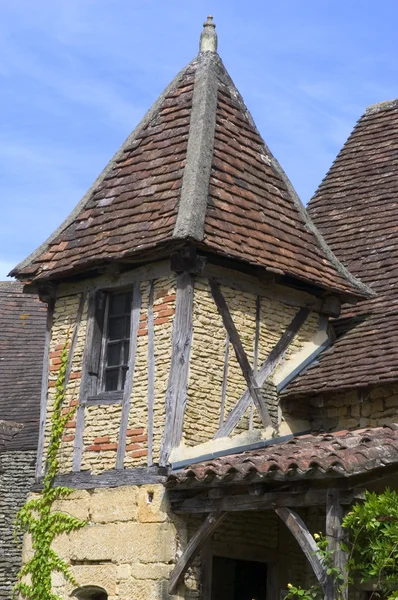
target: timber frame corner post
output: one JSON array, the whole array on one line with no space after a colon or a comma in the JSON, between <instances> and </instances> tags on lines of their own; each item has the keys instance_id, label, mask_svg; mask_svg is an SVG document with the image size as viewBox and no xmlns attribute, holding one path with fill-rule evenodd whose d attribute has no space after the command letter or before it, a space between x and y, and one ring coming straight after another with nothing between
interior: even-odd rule
<instances>
[{"instance_id":1,"label":"timber frame corner post","mask_svg":"<svg viewBox=\"0 0 398 600\"><path fill-rule=\"evenodd\" d=\"M275 508L274 510L285 524L298 543L310 563L316 577L324 592L324 600L348 600L347 556L341 544L344 540L344 533L342 528L343 512L343 508L340 502L340 494L338 490L334 489L328 489L326 493L326 536L329 543L329 549L332 553L332 558L335 568L339 569L343 577L343 585L341 590L337 590L335 582L328 574L327 567L324 563L318 549L316 542L301 517L292 509L285 507Z\"/></svg>"}]
</instances>

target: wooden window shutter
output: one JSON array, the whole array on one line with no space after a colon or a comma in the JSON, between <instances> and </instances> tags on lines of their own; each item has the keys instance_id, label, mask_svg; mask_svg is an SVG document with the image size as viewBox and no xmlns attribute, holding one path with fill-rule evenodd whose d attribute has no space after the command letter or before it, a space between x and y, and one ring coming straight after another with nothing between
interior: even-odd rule
<instances>
[{"instance_id":1,"label":"wooden window shutter","mask_svg":"<svg viewBox=\"0 0 398 600\"><path fill-rule=\"evenodd\" d=\"M93 395L97 394L97 390L98 378L100 374L100 362L104 321L106 302L106 293L102 291L96 291L91 293L89 303L87 330L85 353L85 376L87 379L86 395Z\"/></svg>"}]
</instances>

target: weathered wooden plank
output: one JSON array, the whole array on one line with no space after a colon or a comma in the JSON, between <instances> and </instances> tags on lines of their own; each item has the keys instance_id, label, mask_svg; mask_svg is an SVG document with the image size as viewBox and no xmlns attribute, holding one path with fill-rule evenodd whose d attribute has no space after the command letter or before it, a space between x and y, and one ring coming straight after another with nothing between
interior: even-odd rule
<instances>
[{"instance_id":1,"label":"weathered wooden plank","mask_svg":"<svg viewBox=\"0 0 398 600\"><path fill-rule=\"evenodd\" d=\"M98 474L94 474L88 471L83 471L58 475L55 480L55 485L60 486L66 486L75 489L88 489L114 487L125 486L151 484L164 484L167 478L167 470L154 467L138 467L131 469L118 470L114 469ZM41 491L43 488L42 478L32 489L32 491Z\"/></svg>"},{"instance_id":2,"label":"weathered wooden plank","mask_svg":"<svg viewBox=\"0 0 398 600\"><path fill-rule=\"evenodd\" d=\"M295 492L293 489L288 492L273 492L253 494L248 493L242 494L232 494L227 490L218 489L218 497L210 497L210 495L199 495L192 497L184 497L183 492L179 490L175 496L173 490L169 490L169 497L173 511L177 514L183 514L206 513L218 511L226 512L259 511L274 509L278 507L288 507L295 508L322 505L326 504L327 492L325 489L312 489L302 492ZM357 496L356 491L340 491L340 502L343 504L350 504Z\"/></svg>"},{"instance_id":3,"label":"weathered wooden plank","mask_svg":"<svg viewBox=\"0 0 398 600\"><path fill-rule=\"evenodd\" d=\"M307 319L310 313L309 308L301 308L297 313L278 342L274 347L267 358L262 364L257 374L256 379L258 385L262 386L275 369L280 359L301 327ZM227 436L229 435L242 417L250 404L251 396L249 389L247 389L214 436L214 439Z\"/></svg>"},{"instance_id":4,"label":"weathered wooden plank","mask_svg":"<svg viewBox=\"0 0 398 600\"><path fill-rule=\"evenodd\" d=\"M271 425L271 420L265 403L261 395L261 391L254 375L239 335L220 287L215 279L209 279L210 288L219 313L223 321L224 326L229 335L237 360L240 366L248 388L251 397L258 411L264 427Z\"/></svg>"},{"instance_id":5,"label":"weathered wooden plank","mask_svg":"<svg viewBox=\"0 0 398 600\"><path fill-rule=\"evenodd\" d=\"M278 565L273 562L267 564L267 581L266 598L273 598L277 599L279 590L278 581Z\"/></svg>"},{"instance_id":6,"label":"weathered wooden plank","mask_svg":"<svg viewBox=\"0 0 398 600\"><path fill-rule=\"evenodd\" d=\"M154 298L154 288L155 280L151 280L149 287L149 299L147 320L148 340L148 466L153 465L153 438L154 416L154 404L155 392L154 388L155 384L155 354L154 331L154 312L153 308Z\"/></svg>"},{"instance_id":7,"label":"weathered wooden plank","mask_svg":"<svg viewBox=\"0 0 398 600\"><path fill-rule=\"evenodd\" d=\"M101 338L98 339L98 324L99 314L103 309L105 297L97 291L92 291L89 298L87 319L86 334L82 363L82 374L79 393L79 404L76 415L76 422L72 471L79 471L80 469L83 450L83 437L85 421L85 401L89 395L93 395L97 393L98 369L95 365L99 360L95 358L97 350L92 357L93 346L101 345ZM93 370L97 371L94 374Z\"/></svg>"},{"instance_id":8,"label":"weathered wooden plank","mask_svg":"<svg viewBox=\"0 0 398 600\"><path fill-rule=\"evenodd\" d=\"M286 507L275 508L275 511L285 524L293 535L310 563L316 577L319 582L325 590L326 585L328 578L325 567L320 556L316 543L301 517L294 511Z\"/></svg>"},{"instance_id":9,"label":"weathered wooden plank","mask_svg":"<svg viewBox=\"0 0 398 600\"><path fill-rule=\"evenodd\" d=\"M341 544L346 539L346 534L342 526L344 511L342 505L344 501L342 492L336 489L328 489L326 499L326 526L325 530L329 548L332 553L334 566L339 569L344 578L344 584L341 590L339 591L341 600L348 600L348 587L347 583L348 579L347 568L347 553L342 549ZM327 592L332 599L336 597L337 593L336 586L329 585Z\"/></svg>"},{"instance_id":10,"label":"weathered wooden plank","mask_svg":"<svg viewBox=\"0 0 398 600\"><path fill-rule=\"evenodd\" d=\"M225 517L225 513L210 513L189 542L181 557L178 559L177 563L170 576L169 583L169 594L172 595L176 593L177 588L183 577L196 555L207 541L211 538L211 536Z\"/></svg>"},{"instance_id":11,"label":"weathered wooden plank","mask_svg":"<svg viewBox=\"0 0 398 600\"><path fill-rule=\"evenodd\" d=\"M80 296L78 308L76 316L75 323L72 336L68 353L68 357L65 375L65 389L68 384L72 368L73 358L78 338L84 307L86 301L87 295L86 293L81 293Z\"/></svg>"},{"instance_id":12,"label":"weathered wooden plank","mask_svg":"<svg viewBox=\"0 0 398 600\"><path fill-rule=\"evenodd\" d=\"M230 341L229 336L227 331L226 335L225 344L224 363L222 385L221 394L220 415L219 426L221 426L224 420L225 406L228 379L229 361L229 351Z\"/></svg>"},{"instance_id":13,"label":"weathered wooden plank","mask_svg":"<svg viewBox=\"0 0 398 600\"><path fill-rule=\"evenodd\" d=\"M170 452L174 447L178 446L181 440L188 381L189 364L192 336L192 317L194 281L193 276L186 272L177 274L176 305L176 310L173 323L171 364L165 403L166 407L166 420L160 455L160 465L165 466L168 462Z\"/></svg>"},{"instance_id":14,"label":"weathered wooden plank","mask_svg":"<svg viewBox=\"0 0 398 600\"><path fill-rule=\"evenodd\" d=\"M212 543L210 539L203 545L201 553L201 558L200 563L201 567L200 586L200 600L211 600L212 574L213 555L212 550Z\"/></svg>"},{"instance_id":15,"label":"weathered wooden plank","mask_svg":"<svg viewBox=\"0 0 398 600\"><path fill-rule=\"evenodd\" d=\"M261 316L261 296L257 295L256 298L256 323L254 344L253 353L253 373L255 377L257 377L258 365L259 343L260 336ZM249 431L253 430L254 424L254 406L252 402L250 407L249 424Z\"/></svg>"},{"instance_id":16,"label":"weathered wooden plank","mask_svg":"<svg viewBox=\"0 0 398 600\"><path fill-rule=\"evenodd\" d=\"M123 401L123 391L119 390L121 391L108 392L94 396L90 396L85 400L81 403L87 406L100 405L109 405L118 404Z\"/></svg>"},{"instance_id":17,"label":"weathered wooden plank","mask_svg":"<svg viewBox=\"0 0 398 600\"><path fill-rule=\"evenodd\" d=\"M42 472L43 453L44 449L45 430L47 411L48 381L49 375L49 353L55 301L51 299L48 304L47 313L46 328L44 346L44 354L42 370L41 395L40 402L40 415L39 436L37 452L36 467L35 475L37 480L41 476Z\"/></svg>"},{"instance_id":18,"label":"weathered wooden plank","mask_svg":"<svg viewBox=\"0 0 398 600\"><path fill-rule=\"evenodd\" d=\"M116 462L116 469L123 469L126 446L126 442L128 422L133 385L135 364L137 348L138 334L141 306L141 296L140 283L136 282L133 287L130 327L130 351L123 395L121 420L120 424Z\"/></svg>"}]
</instances>

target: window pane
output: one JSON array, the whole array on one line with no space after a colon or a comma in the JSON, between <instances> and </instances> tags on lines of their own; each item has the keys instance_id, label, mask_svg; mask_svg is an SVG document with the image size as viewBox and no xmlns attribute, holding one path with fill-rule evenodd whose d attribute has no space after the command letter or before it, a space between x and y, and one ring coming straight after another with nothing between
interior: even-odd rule
<instances>
[{"instance_id":1,"label":"window pane","mask_svg":"<svg viewBox=\"0 0 398 600\"><path fill-rule=\"evenodd\" d=\"M125 382L126 378L127 368L123 368L122 371L122 389L124 389Z\"/></svg>"},{"instance_id":2,"label":"window pane","mask_svg":"<svg viewBox=\"0 0 398 600\"><path fill-rule=\"evenodd\" d=\"M105 391L114 391L118 390L118 381L119 369L114 369L110 370L106 370L105 375Z\"/></svg>"},{"instance_id":3,"label":"window pane","mask_svg":"<svg viewBox=\"0 0 398 600\"><path fill-rule=\"evenodd\" d=\"M108 338L110 340L114 340L121 339L125 337L125 317L114 317L109 319Z\"/></svg>"},{"instance_id":4,"label":"window pane","mask_svg":"<svg viewBox=\"0 0 398 600\"><path fill-rule=\"evenodd\" d=\"M130 309L126 306L127 304L127 299L130 294L122 293L118 294L113 294L110 296L109 313L111 315L121 315L126 313Z\"/></svg>"},{"instance_id":5,"label":"window pane","mask_svg":"<svg viewBox=\"0 0 398 600\"><path fill-rule=\"evenodd\" d=\"M128 340L127 342L124 343L124 351L123 360L123 364L127 365L129 356L129 348L130 344Z\"/></svg>"},{"instance_id":6,"label":"window pane","mask_svg":"<svg viewBox=\"0 0 398 600\"><path fill-rule=\"evenodd\" d=\"M117 343L115 344L109 344L108 346L107 361L107 366L116 366L121 364L121 353L122 343Z\"/></svg>"}]
</instances>

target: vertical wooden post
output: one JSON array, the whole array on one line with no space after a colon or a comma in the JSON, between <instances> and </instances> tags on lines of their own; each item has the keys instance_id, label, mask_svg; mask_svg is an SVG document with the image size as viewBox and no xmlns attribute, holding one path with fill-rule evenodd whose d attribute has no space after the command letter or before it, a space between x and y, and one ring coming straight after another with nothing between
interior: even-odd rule
<instances>
[{"instance_id":1,"label":"vertical wooden post","mask_svg":"<svg viewBox=\"0 0 398 600\"><path fill-rule=\"evenodd\" d=\"M38 446L37 450L36 471L36 480L42 475L42 468L44 444L47 407L48 386L49 368L49 354L54 308L55 303L52 299L48 301L46 329L44 347L42 374L40 410L40 424Z\"/></svg>"},{"instance_id":2,"label":"vertical wooden post","mask_svg":"<svg viewBox=\"0 0 398 600\"><path fill-rule=\"evenodd\" d=\"M160 455L160 465L164 466L168 463L170 451L180 443L182 435L184 414L187 396L189 366L192 338L192 320L194 285L194 278L189 272L185 271L177 274L176 305L172 331L172 352L170 370L166 395L166 420Z\"/></svg>"},{"instance_id":3,"label":"vertical wooden post","mask_svg":"<svg viewBox=\"0 0 398 600\"><path fill-rule=\"evenodd\" d=\"M221 395L220 416L219 423L219 427L221 427L224 420L225 410L225 403L227 391L228 376L229 364L229 349L230 341L229 336L227 331L226 336L225 343L224 364L222 386Z\"/></svg>"},{"instance_id":4,"label":"vertical wooden post","mask_svg":"<svg viewBox=\"0 0 398 600\"><path fill-rule=\"evenodd\" d=\"M131 396L132 392L137 348L138 334L141 306L141 298L140 281L134 283L132 302L130 329L130 350L124 390L123 391L122 410L119 434L116 462L116 469L122 469L124 464L124 460L126 448L126 441L130 408Z\"/></svg>"},{"instance_id":5,"label":"vertical wooden post","mask_svg":"<svg viewBox=\"0 0 398 600\"><path fill-rule=\"evenodd\" d=\"M211 600L212 576L212 566L213 562L212 543L210 538L204 545L202 549L200 558L201 562L201 581L200 596L200 600Z\"/></svg>"},{"instance_id":6,"label":"vertical wooden post","mask_svg":"<svg viewBox=\"0 0 398 600\"><path fill-rule=\"evenodd\" d=\"M155 394L154 390L155 378L155 360L154 337L154 312L153 308L154 300L154 280L151 280L149 290L148 313L147 319L148 341L148 466L153 465L153 437L154 415L154 398Z\"/></svg>"},{"instance_id":7,"label":"vertical wooden post","mask_svg":"<svg viewBox=\"0 0 398 600\"><path fill-rule=\"evenodd\" d=\"M344 585L340 595L343 600L348 600L347 569L347 555L341 547L341 543L344 539L345 534L342 526L343 514L343 508L339 500L339 491L335 489L328 489L326 500L326 535L328 542L329 548L333 553L333 557L334 567L340 570L344 578ZM326 591L325 600L334 600L336 596L336 590L329 584Z\"/></svg>"}]
</instances>

